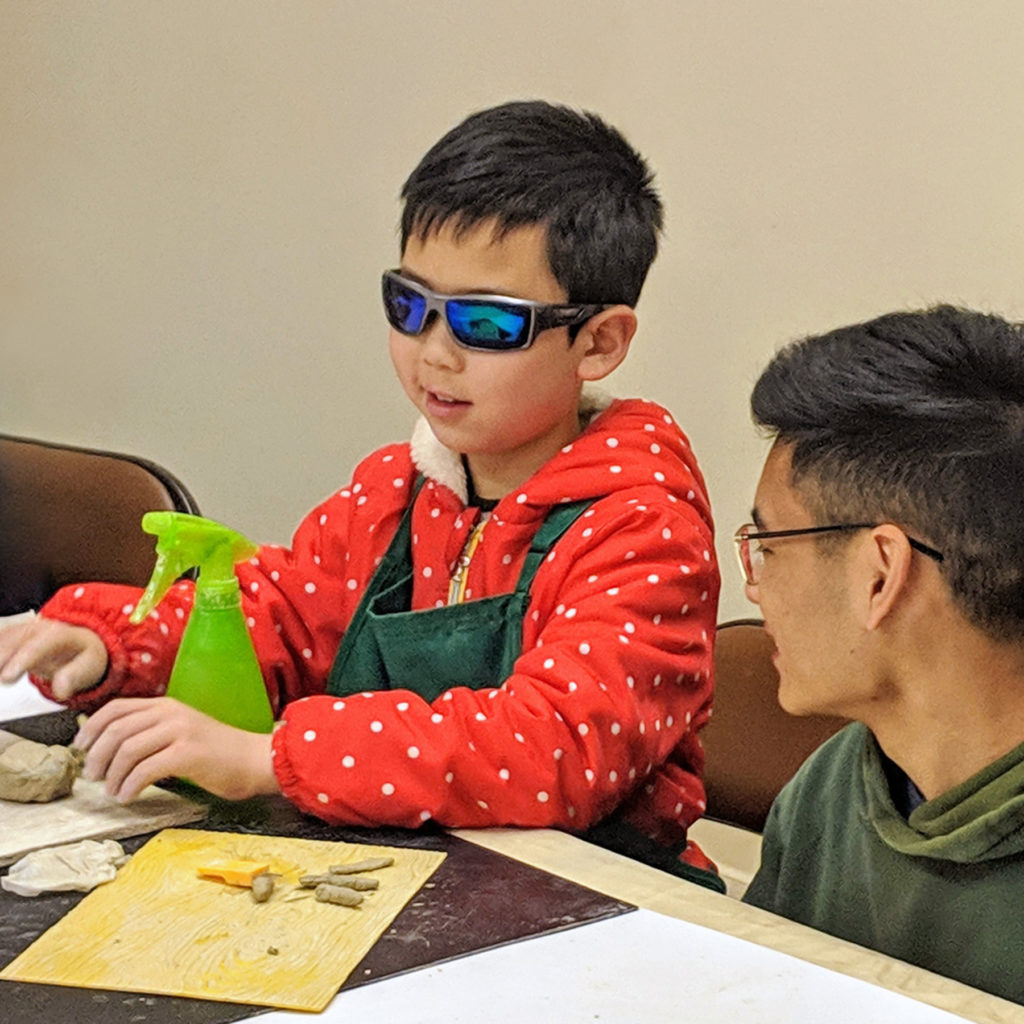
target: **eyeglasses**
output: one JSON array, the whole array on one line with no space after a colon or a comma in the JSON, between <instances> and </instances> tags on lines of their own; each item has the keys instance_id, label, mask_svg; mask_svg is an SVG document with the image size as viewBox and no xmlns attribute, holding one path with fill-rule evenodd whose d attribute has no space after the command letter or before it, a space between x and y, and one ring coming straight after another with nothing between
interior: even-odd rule
<instances>
[{"instance_id":1,"label":"eyeglasses","mask_svg":"<svg viewBox=\"0 0 1024 1024\"><path fill-rule=\"evenodd\" d=\"M740 567L746 583L752 587L758 584L764 565L764 552L760 546L750 542L768 539L794 537L834 532L873 529L881 523L847 523L774 531L758 531L755 524L746 524L740 527L734 536ZM908 536L907 541L913 549L940 563L945 560L941 552L913 538Z\"/></svg>"},{"instance_id":2,"label":"eyeglasses","mask_svg":"<svg viewBox=\"0 0 1024 1024\"><path fill-rule=\"evenodd\" d=\"M435 314L443 315L454 339L468 349L491 351L511 351L528 348L540 332L549 328L578 325L609 306L602 304L547 304L524 299L488 294L447 295L435 292L419 283L404 277L396 270L383 273L382 288L385 313L390 326L405 335L418 336L425 330Z\"/></svg>"}]
</instances>

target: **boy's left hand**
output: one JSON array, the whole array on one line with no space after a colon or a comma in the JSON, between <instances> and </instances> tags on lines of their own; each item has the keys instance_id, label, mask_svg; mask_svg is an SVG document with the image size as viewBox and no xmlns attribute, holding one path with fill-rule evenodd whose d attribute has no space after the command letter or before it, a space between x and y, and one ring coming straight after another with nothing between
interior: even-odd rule
<instances>
[{"instance_id":1,"label":"boy's left hand","mask_svg":"<svg viewBox=\"0 0 1024 1024\"><path fill-rule=\"evenodd\" d=\"M224 724L170 697L115 699L100 709L82 725L72 744L86 752L82 776L91 780L106 779L106 791L120 802L132 801L149 785L169 776L185 778L215 795L234 800L280 791L272 768L271 735L252 733Z\"/></svg>"}]
</instances>

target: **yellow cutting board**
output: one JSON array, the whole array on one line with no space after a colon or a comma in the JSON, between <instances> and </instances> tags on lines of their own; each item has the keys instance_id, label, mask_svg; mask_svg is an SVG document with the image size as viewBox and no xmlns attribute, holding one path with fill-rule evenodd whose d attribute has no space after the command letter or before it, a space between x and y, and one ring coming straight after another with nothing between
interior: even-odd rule
<instances>
[{"instance_id":1,"label":"yellow cutting board","mask_svg":"<svg viewBox=\"0 0 1024 1024\"><path fill-rule=\"evenodd\" d=\"M96 889L0 972L0 979L192 997L311 1011L322 1011L357 964L444 859L444 852L196 830L166 829L143 846L112 882ZM378 855L393 855L395 864L371 873L381 884L357 909L318 902L310 891L296 888L299 875L324 872L332 865ZM248 889L198 877L198 868L210 862L235 859L269 861L269 871L281 874L270 902L255 904Z\"/></svg>"}]
</instances>

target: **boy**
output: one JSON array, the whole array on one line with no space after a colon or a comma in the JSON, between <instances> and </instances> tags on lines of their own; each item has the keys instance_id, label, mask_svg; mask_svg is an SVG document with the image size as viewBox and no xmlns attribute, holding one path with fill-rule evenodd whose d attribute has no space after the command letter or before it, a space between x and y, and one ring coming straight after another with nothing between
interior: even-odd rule
<instances>
[{"instance_id":1,"label":"boy","mask_svg":"<svg viewBox=\"0 0 1024 1024\"><path fill-rule=\"evenodd\" d=\"M922 312L892 314L797 343L780 352L758 381L751 401L756 422L776 436L757 489L754 524L737 533L750 599L758 603L775 644L781 706L795 714L828 713L856 720L814 753L776 800L766 824L761 867L744 897L748 902L1015 1001L1024 1002L1020 957L1024 928L1017 903L1024 880L1024 520L1020 512L1024 465L1024 329L997 317L946 306Z\"/></svg>"},{"instance_id":2,"label":"boy","mask_svg":"<svg viewBox=\"0 0 1024 1024\"><path fill-rule=\"evenodd\" d=\"M686 440L664 409L639 400L615 402L581 393L583 383L601 381L623 361L636 326L634 307L656 248L662 211L645 164L619 134L595 117L539 102L519 102L474 114L434 145L404 185L401 267L384 275L383 294L396 376L421 416L410 443L387 446L360 463L349 486L324 501L298 528L290 550L268 546L239 571L248 620L279 725L271 738L231 729L159 694L166 682L192 598L192 584L180 583L138 628L127 624L137 590L99 585L66 588L45 607L37 623L0 635L0 680L31 670L44 692L94 713L75 741L89 752L84 770L124 801L161 776L182 775L229 799L280 791L301 808L334 823L416 826L431 819L448 826L555 826L582 832L601 821L601 842L652 847L668 868L700 877L709 864L686 841L686 828L704 809L698 730L708 716L718 583L706 489Z\"/></svg>"}]
</instances>

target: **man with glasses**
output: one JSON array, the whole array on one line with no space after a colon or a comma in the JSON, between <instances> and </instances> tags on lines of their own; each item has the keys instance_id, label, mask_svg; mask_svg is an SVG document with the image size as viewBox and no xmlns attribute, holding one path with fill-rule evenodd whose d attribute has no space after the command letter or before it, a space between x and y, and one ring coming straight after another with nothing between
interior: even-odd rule
<instances>
[{"instance_id":1,"label":"man with glasses","mask_svg":"<svg viewBox=\"0 0 1024 1024\"><path fill-rule=\"evenodd\" d=\"M1024 330L995 316L944 306L917 313L897 313L794 343L778 354L758 381L752 396L753 419L775 439L756 491L753 523L739 529L736 540L748 597L759 606L776 649L780 705L794 714L837 714L854 722L816 751L778 797L766 822L761 866L745 897L748 902L1016 1001L1024 1001L1024 918L1018 906L1024 879Z\"/></svg>"}]
</instances>

